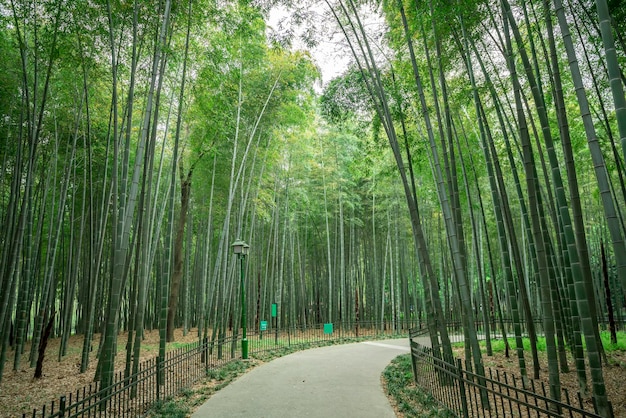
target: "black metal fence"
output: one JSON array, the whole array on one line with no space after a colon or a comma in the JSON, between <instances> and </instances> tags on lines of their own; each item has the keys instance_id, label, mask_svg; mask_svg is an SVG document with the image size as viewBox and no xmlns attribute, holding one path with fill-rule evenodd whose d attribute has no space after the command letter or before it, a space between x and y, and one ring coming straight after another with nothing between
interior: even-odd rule
<instances>
[{"instance_id":1,"label":"black metal fence","mask_svg":"<svg viewBox=\"0 0 626 418\"><path fill-rule=\"evenodd\" d=\"M155 402L175 395L185 388L189 387L207 375L207 370L216 369L234 358L218 354L218 350L213 349L215 344L194 342L174 350L168 351L163 362L159 363L155 357L141 362L137 372L125 378L123 372L116 373L113 384L107 388L103 388L96 382L68 394L29 413L24 413L21 417L46 418L87 417L135 417L143 415ZM229 337L221 340L219 344L225 346L231 345L236 339ZM163 379L158 378L159 373L163 374Z\"/></svg>"},{"instance_id":2,"label":"black metal fence","mask_svg":"<svg viewBox=\"0 0 626 418\"><path fill-rule=\"evenodd\" d=\"M416 384L429 393L440 403L458 417L554 417L601 418L592 399L587 401L578 393L571 393L563 388L560 401L556 401L548 395L549 391L544 383L528 379L526 386L519 377L498 370L486 369L484 377L472 372L470 367L459 359L451 363L434 356L431 348L424 346L414 340L425 332L421 330L412 330L410 334L413 371Z\"/></svg>"},{"instance_id":3,"label":"black metal fence","mask_svg":"<svg viewBox=\"0 0 626 418\"><path fill-rule=\"evenodd\" d=\"M64 396L31 412L18 415L24 418L49 418L138 417L144 415L158 401L170 398L203 379L210 371L218 369L227 363L241 358L240 335L230 336L194 342L174 350L168 351L163 362L159 362L154 358L142 362L137 373L125 378L122 371L116 374L112 386L103 389L98 383L93 383ZM387 336L408 333L411 324L398 323L393 326L386 324L362 322L349 324L319 324L306 327L287 327L280 330L274 328L263 331L254 331L248 335L249 352L252 356L289 347L299 348L340 341L347 341L359 337Z\"/></svg>"}]
</instances>

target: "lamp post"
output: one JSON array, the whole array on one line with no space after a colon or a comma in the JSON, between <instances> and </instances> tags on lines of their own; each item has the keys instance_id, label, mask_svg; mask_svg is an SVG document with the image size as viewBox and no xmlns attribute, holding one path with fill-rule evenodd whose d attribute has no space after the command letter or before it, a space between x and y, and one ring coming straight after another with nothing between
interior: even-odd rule
<instances>
[{"instance_id":1,"label":"lamp post","mask_svg":"<svg viewBox=\"0 0 626 418\"><path fill-rule=\"evenodd\" d=\"M241 281L240 285L241 289L241 315L242 337L242 344L241 348L242 352L242 359L248 359L248 343L246 329L247 320L246 319L245 292L245 283L244 260L249 250L249 245L243 241L238 239L231 246L233 250L234 254L236 254L240 262L241 276Z\"/></svg>"}]
</instances>

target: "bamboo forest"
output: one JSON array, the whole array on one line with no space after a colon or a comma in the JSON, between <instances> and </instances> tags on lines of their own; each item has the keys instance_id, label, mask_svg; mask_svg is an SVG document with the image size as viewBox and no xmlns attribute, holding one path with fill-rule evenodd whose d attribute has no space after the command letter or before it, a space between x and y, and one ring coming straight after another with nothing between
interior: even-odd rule
<instances>
[{"instance_id":1,"label":"bamboo forest","mask_svg":"<svg viewBox=\"0 0 626 418\"><path fill-rule=\"evenodd\" d=\"M136 373L147 334L156 336L150 356L161 360L182 334L202 343L259 329L259 324L275 315L275 328L301 331L321 324L334 324L335 330L365 327L405 332L414 327L426 330L436 357L452 358L451 323L464 336L464 357L476 375L483 374L492 339L501 339L522 380L545 378L551 399L559 399L563 376L572 376L582 397L592 399L600 417L610 417L626 399L606 386L606 371L615 352L624 368L626 305L626 2L617 0L183 0L0 0L0 404L8 402L4 394L22 374L33 383L74 354L72 373L109 388L117 372ZM244 242L248 255L232 253L235 242Z\"/></svg>"}]
</instances>

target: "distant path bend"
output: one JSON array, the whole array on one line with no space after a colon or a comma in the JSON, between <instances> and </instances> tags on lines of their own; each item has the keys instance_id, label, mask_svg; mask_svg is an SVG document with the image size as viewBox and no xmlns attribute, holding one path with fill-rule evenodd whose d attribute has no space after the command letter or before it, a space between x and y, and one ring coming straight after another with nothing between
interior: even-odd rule
<instances>
[{"instance_id":1,"label":"distant path bend","mask_svg":"<svg viewBox=\"0 0 626 418\"><path fill-rule=\"evenodd\" d=\"M191 418L229 417L270 418L288 418L313 417L326 418L339 417L394 418L395 414L382 388L381 374L387 365L397 356L409 352L409 338L401 338L330 346L300 351L274 360L252 370L215 394L193 414Z\"/></svg>"}]
</instances>

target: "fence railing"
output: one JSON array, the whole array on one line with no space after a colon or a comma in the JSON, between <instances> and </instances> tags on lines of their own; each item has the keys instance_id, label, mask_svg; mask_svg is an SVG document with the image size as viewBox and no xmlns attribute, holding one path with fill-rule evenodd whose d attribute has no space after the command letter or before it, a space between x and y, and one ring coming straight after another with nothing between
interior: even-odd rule
<instances>
[{"instance_id":1,"label":"fence railing","mask_svg":"<svg viewBox=\"0 0 626 418\"><path fill-rule=\"evenodd\" d=\"M50 418L135 417L142 416L158 401L170 398L193 385L208 375L210 371L218 369L227 363L241 358L240 335L231 335L213 339L209 338L201 342L197 341L167 352L163 362L158 362L156 358L146 360L141 363L137 372L125 378L122 371L115 374L113 384L105 389L96 382L67 394L52 402L30 412L15 415L24 418ZM248 334L249 354L253 355L289 347L295 348L311 346L361 337L389 336L396 334L407 334L410 327L408 323L396 323L394 327L389 323L360 322L347 324L319 324L306 327L287 327L262 331L254 331ZM164 378L157 378L160 372Z\"/></svg>"},{"instance_id":2,"label":"fence railing","mask_svg":"<svg viewBox=\"0 0 626 418\"><path fill-rule=\"evenodd\" d=\"M528 379L525 386L520 378L508 373L490 369L485 369L485 376L480 376L472 371L468 364L456 358L453 363L434 356L432 349L416 342L413 338L426 334L413 329L410 334L411 342L411 352L414 378L417 386L431 394L437 401L458 417L554 417L603 418L598 413L593 400L585 400L578 392L572 393L562 388L561 401L556 401L548 395L549 391L544 383Z\"/></svg>"}]
</instances>

